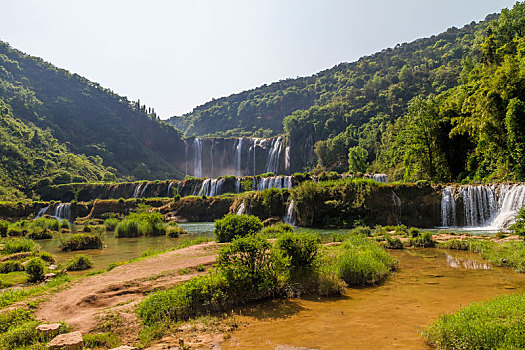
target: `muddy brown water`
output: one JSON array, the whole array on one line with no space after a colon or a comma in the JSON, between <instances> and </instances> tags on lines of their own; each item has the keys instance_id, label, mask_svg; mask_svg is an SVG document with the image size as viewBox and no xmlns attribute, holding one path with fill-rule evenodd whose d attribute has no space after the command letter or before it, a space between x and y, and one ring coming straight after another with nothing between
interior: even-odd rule
<instances>
[{"instance_id":1,"label":"muddy brown water","mask_svg":"<svg viewBox=\"0 0 525 350\"><path fill-rule=\"evenodd\" d=\"M331 298L295 299L265 302L238 310L238 320L246 325L233 332L231 337L220 346L224 349L430 349L419 333L445 312L452 312L473 301L485 300L500 295L516 293L525 291L525 275L516 273L508 269L493 267L474 253L445 251L434 249L396 251L391 253L399 260L399 269L383 284L376 287L348 289L343 297Z\"/></svg>"}]
</instances>

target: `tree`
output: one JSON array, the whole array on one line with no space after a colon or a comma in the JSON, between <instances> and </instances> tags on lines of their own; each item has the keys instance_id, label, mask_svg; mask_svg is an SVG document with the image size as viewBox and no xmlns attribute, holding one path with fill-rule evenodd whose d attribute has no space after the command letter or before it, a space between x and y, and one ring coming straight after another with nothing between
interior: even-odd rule
<instances>
[{"instance_id":1,"label":"tree","mask_svg":"<svg viewBox=\"0 0 525 350\"><path fill-rule=\"evenodd\" d=\"M360 146L350 147L348 155L349 171L352 173L365 172L367 167L367 160L368 152L362 147Z\"/></svg>"},{"instance_id":2,"label":"tree","mask_svg":"<svg viewBox=\"0 0 525 350\"><path fill-rule=\"evenodd\" d=\"M508 150L515 164L516 175L521 181L525 176L525 103L518 98L514 98L508 103L505 122L507 133L507 144Z\"/></svg>"}]
</instances>

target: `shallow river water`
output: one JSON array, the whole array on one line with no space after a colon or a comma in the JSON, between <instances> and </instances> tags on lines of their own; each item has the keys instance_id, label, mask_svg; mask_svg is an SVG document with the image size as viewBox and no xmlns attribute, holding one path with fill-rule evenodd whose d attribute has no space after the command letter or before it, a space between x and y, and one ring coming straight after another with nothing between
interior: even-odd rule
<instances>
[{"instance_id":1,"label":"shallow river water","mask_svg":"<svg viewBox=\"0 0 525 350\"><path fill-rule=\"evenodd\" d=\"M224 349L429 349L418 333L445 312L452 312L472 301L485 300L494 296L525 291L525 275L515 273L509 269L491 267L476 254L444 251L435 249L417 250L391 251L399 261L399 269L382 285L375 287L349 289L343 297L333 298L296 299L265 302L238 310L240 322L249 324L233 332L232 337L222 345Z\"/></svg>"}]
</instances>

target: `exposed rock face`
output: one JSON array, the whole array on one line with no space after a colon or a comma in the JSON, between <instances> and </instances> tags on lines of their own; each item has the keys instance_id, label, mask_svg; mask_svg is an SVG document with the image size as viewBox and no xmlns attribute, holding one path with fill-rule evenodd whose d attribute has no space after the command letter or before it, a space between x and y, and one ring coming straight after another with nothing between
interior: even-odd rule
<instances>
[{"instance_id":1,"label":"exposed rock face","mask_svg":"<svg viewBox=\"0 0 525 350\"><path fill-rule=\"evenodd\" d=\"M77 331L72 333L62 334L57 336L47 345L50 350L83 350L83 343L82 334Z\"/></svg>"},{"instance_id":2,"label":"exposed rock face","mask_svg":"<svg viewBox=\"0 0 525 350\"><path fill-rule=\"evenodd\" d=\"M46 338L58 335L61 324L59 323L54 323L50 324L43 324L36 327L36 329L39 335L41 335Z\"/></svg>"}]
</instances>

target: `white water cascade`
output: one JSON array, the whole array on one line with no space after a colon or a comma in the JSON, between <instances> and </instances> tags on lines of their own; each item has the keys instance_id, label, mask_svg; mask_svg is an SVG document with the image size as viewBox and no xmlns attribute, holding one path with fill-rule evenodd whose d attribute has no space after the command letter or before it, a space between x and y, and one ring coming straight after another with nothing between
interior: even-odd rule
<instances>
[{"instance_id":1,"label":"white water cascade","mask_svg":"<svg viewBox=\"0 0 525 350\"><path fill-rule=\"evenodd\" d=\"M170 182L168 186L167 193L167 197L170 197L170 191L173 184L173 182Z\"/></svg>"},{"instance_id":2,"label":"white water cascade","mask_svg":"<svg viewBox=\"0 0 525 350\"><path fill-rule=\"evenodd\" d=\"M295 226L296 222L295 213L295 205L294 200L291 200L287 208L287 211L285 216L283 219L284 222L289 224L293 226Z\"/></svg>"},{"instance_id":3,"label":"white water cascade","mask_svg":"<svg viewBox=\"0 0 525 350\"><path fill-rule=\"evenodd\" d=\"M236 215L241 215L245 214L245 205L243 201L239 207L236 213Z\"/></svg>"},{"instance_id":4,"label":"white water cascade","mask_svg":"<svg viewBox=\"0 0 525 350\"><path fill-rule=\"evenodd\" d=\"M253 141L253 173L252 175L256 176L256 150L258 139L254 138Z\"/></svg>"},{"instance_id":5,"label":"white water cascade","mask_svg":"<svg viewBox=\"0 0 525 350\"><path fill-rule=\"evenodd\" d=\"M207 179L203 181L201 188L198 195L200 196L204 195L210 197L212 197L217 196L222 194L222 189L224 181L224 179L220 178L222 179Z\"/></svg>"},{"instance_id":6,"label":"white water cascade","mask_svg":"<svg viewBox=\"0 0 525 350\"><path fill-rule=\"evenodd\" d=\"M441 209L442 223L443 227L457 226L457 197L462 200L466 227L474 227L485 230L497 230L507 228L514 220L517 213L525 203L525 184L504 184L502 185L478 185L474 186L468 185L460 186L455 198L453 186L446 186L442 191Z\"/></svg>"},{"instance_id":7,"label":"white water cascade","mask_svg":"<svg viewBox=\"0 0 525 350\"><path fill-rule=\"evenodd\" d=\"M202 142L200 139L196 138L194 140L194 150L195 154L194 159L194 176L198 178L202 178Z\"/></svg>"},{"instance_id":8,"label":"white water cascade","mask_svg":"<svg viewBox=\"0 0 525 350\"><path fill-rule=\"evenodd\" d=\"M185 174L188 174L188 145L186 140L184 140L185 146Z\"/></svg>"},{"instance_id":9,"label":"white water cascade","mask_svg":"<svg viewBox=\"0 0 525 350\"><path fill-rule=\"evenodd\" d=\"M279 169L279 162L282 146L282 139L283 138L279 137L273 140L267 157L267 161L266 165L265 172L272 172L277 173Z\"/></svg>"},{"instance_id":10,"label":"white water cascade","mask_svg":"<svg viewBox=\"0 0 525 350\"><path fill-rule=\"evenodd\" d=\"M285 149L285 170L288 174L289 173L291 164L290 148L289 144Z\"/></svg>"},{"instance_id":11,"label":"white water cascade","mask_svg":"<svg viewBox=\"0 0 525 350\"><path fill-rule=\"evenodd\" d=\"M453 186L446 186L442 191L441 207L442 225L444 227L453 226L457 226L456 219L456 208L453 190Z\"/></svg>"},{"instance_id":12,"label":"white water cascade","mask_svg":"<svg viewBox=\"0 0 525 350\"><path fill-rule=\"evenodd\" d=\"M142 184L140 183L138 184L137 184L134 190L133 197L133 198L137 198L139 194L140 189Z\"/></svg>"},{"instance_id":13,"label":"white water cascade","mask_svg":"<svg viewBox=\"0 0 525 350\"><path fill-rule=\"evenodd\" d=\"M240 193L241 184L241 180L242 179L238 178L237 177L235 186L236 190L236 193Z\"/></svg>"},{"instance_id":14,"label":"white water cascade","mask_svg":"<svg viewBox=\"0 0 525 350\"><path fill-rule=\"evenodd\" d=\"M36 219L37 219L44 216L49 208L49 206L47 206L41 209L40 210L35 218Z\"/></svg>"},{"instance_id":15,"label":"white water cascade","mask_svg":"<svg viewBox=\"0 0 525 350\"><path fill-rule=\"evenodd\" d=\"M291 176L273 176L271 177L262 178L258 179L254 179L252 187L253 190L262 191L266 189L275 188L279 189L288 188L288 189L292 188L292 181Z\"/></svg>"},{"instance_id":16,"label":"white water cascade","mask_svg":"<svg viewBox=\"0 0 525 350\"><path fill-rule=\"evenodd\" d=\"M235 161L236 175L238 176L242 176L241 163L242 165L242 147L243 139L242 137L238 139L238 143L236 147L236 154Z\"/></svg>"},{"instance_id":17,"label":"white water cascade","mask_svg":"<svg viewBox=\"0 0 525 350\"><path fill-rule=\"evenodd\" d=\"M146 190L148 186L148 183L146 183L140 194L140 198L141 198L143 197Z\"/></svg>"},{"instance_id":18,"label":"white water cascade","mask_svg":"<svg viewBox=\"0 0 525 350\"><path fill-rule=\"evenodd\" d=\"M70 220L71 216L71 203L61 203L55 208L54 217L57 218L61 220L65 219Z\"/></svg>"},{"instance_id":19,"label":"white water cascade","mask_svg":"<svg viewBox=\"0 0 525 350\"><path fill-rule=\"evenodd\" d=\"M372 177L376 182L387 183L388 179L387 181L388 178L386 174L374 174Z\"/></svg>"}]
</instances>

